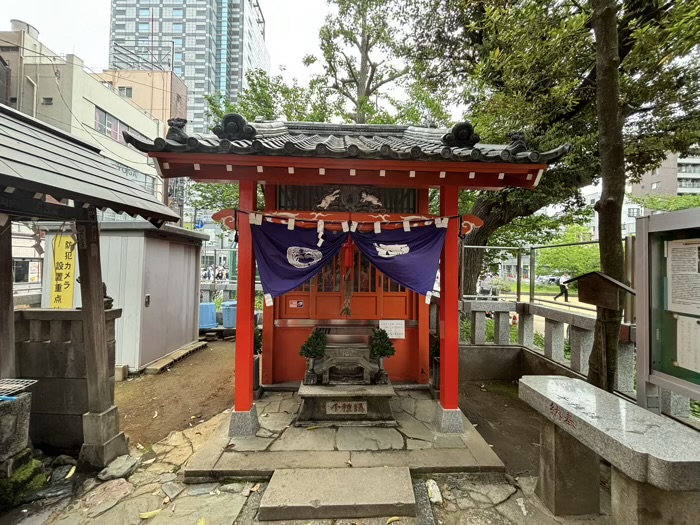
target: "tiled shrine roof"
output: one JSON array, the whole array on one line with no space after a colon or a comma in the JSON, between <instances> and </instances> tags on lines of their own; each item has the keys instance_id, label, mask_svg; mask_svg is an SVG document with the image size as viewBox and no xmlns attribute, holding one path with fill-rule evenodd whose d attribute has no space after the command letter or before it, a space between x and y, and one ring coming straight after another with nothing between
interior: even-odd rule
<instances>
[{"instance_id":1,"label":"tiled shrine roof","mask_svg":"<svg viewBox=\"0 0 700 525\"><path fill-rule=\"evenodd\" d=\"M304 122L258 121L249 124L240 114L229 114L224 117L223 122L215 127L212 135L198 134L188 135L184 130L186 119L172 119L167 122L170 126L166 138L143 139L124 132L124 139L142 152L174 152L305 157L379 159L472 162L503 162L529 164L547 164L557 161L572 149L568 143L551 150L542 152L529 149L522 133L510 133L510 144L483 144L470 122L458 123L450 129L396 125L310 123Z\"/></svg>"}]
</instances>

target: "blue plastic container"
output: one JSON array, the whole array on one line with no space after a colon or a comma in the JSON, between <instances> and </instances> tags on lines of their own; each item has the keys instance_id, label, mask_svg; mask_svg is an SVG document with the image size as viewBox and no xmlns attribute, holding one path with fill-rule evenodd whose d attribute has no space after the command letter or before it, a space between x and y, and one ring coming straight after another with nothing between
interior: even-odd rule
<instances>
[{"instance_id":1,"label":"blue plastic container","mask_svg":"<svg viewBox=\"0 0 700 525\"><path fill-rule=\"evenodd\" d=\"M200 303L200 329L208 329L217 328L218 325L216 319L216 307L215 303L209 302Z\"/></svg>"},{"instance_id":2,"label":"blue plastic container","mask_svg":"<svg viewBox=\"0 0 700 525\"><path fill-rule=\"evenodd\" d=\"M237 301L227 301L222 303L223 323L224 328L232 329L236 327L236 323Z\"/></svg>"}]
</instances>

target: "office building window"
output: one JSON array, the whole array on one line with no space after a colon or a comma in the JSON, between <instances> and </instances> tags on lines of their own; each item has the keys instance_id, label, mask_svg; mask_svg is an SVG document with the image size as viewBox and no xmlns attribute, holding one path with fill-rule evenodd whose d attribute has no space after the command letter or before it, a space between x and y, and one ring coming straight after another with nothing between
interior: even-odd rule
<instances>
[{"instance_id":1,"label":"office building window","mask_svg":"<svg viewBox=\"0 0 700 525\"><path fill-rule=\"evenodd\" d=\"M44 105L53 105L53 98L51 97L42 97L42 101L41 104Z\"/></svg>"},{"instance_id":2,"label":"office building window","mask_svg":"<svg viewBox=\"0 0 700 525\"><path fill-rule=\"evenodd\" d=\"M141 8L138 10L138 14L139 18L147 18L151 17L151 12L149 8Z\"/></svg>"},{"instance_id":3,"label":"office building window","mask_svg":"<svg viewBox=\"0 0 700 525\"><path fill-rule=\"evenodd\" d=\"M173 8L172 13L173 18L182 18L184 17L184 13L182 8Z\"/></svg>"},{"instance_id":4,"label":"office building window","mask_svg":"<svg viewBox=\"0 0 700 525\"><path fill-rule=\"evenodd\" d=\"M129 87L121 86L117 89L119 89L119 95L123 97L130 98L132 98L132 87Z\"/></svg>"},{"instance_id":5,"label":"office building window","mask_svg":"<svg viewBox=\"0 0 700 525\"><path fill-rule=\"evenodd\" d=\"M183 45L183 38L181 37L174 37L173 39L172 37L172 42L175 47L182 47Z\"/></svg>"},{"instance_id":6,"label":"office building window","mask_svg":"<svg viewBox=\"0 0 700 525\"><path fill-rule=\"evenodd\" d=\"M150 24L148 23L139 23L138 26L138 31L141 32L150 32Z\"/></svg>"},{"instance_id":7,"label":"office building window","mask_svg":"<svg viewBox=\"0 0 700 525\"><path fill-rule=\"evenodd\" d=\"M172 26L172 32L179 33L183 32L183 24L178 22L179 23L173 23Z\"/></svg>"},{"instance_id":8,"label":"office building window","mask_svg":"<svg viewBox=\"0 0 700 525\"><path fill-rule=\"evenodd\" d=\"M173 68L173 71L176 75L181 77L183 73L183 70L181 66L177 66Z\"/></svg>"},{"instance_id":9,"label":"office building window","mask_svg":"<svg viewBox=\"0 0 700 525\"><path fill-rule=\"evenodd\" d=\"M660 183L658 182L655 182L651 183L651 190L654 190L659 189L660 185Z\"/></svg>"},{"instance_id":10,"label":"office building window","mask_svg":"<svg viewBox=\"0 0 700 525\"><path fill-rule=\"evenodd\" d=\"M640 217L641 215L641 208L629 208L628 211L628 216L631 217Z\"/></svg>"},{"instance_id":11,"label":"office building window","mask_svg":"<svg viewBox=\"0 0 700 525\"><path fill-rule=\"evenodd\" d=\"M181 52L175 52L174 55L174 60L177 62L181 62L183 59L183 53Z\"/></svg>"}]
</instances>

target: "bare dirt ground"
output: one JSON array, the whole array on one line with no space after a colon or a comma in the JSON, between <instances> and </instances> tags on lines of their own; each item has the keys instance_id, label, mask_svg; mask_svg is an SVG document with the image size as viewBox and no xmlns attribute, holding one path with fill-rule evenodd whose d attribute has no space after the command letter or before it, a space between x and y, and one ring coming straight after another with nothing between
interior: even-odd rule
<instances>
[{"instance_id":1,"label":"bare dirt ground","mask_svg":"<svg viewBox=\"0 0 700 525\"><path fill-rule=\"evenodd\" d=\"M117 383L115 395L120 414L120 425L130 438L131 445L138 443L147 446L164 438L172 431L185 429L222 412L233 405L235 343L218 341L176 363L168 370L156 375L142 375L127 381Z\"/></svg>"},{"instance_id":2,"label":"bare dirt ground","mask_svg":"<svg viewBox=\"0 0 700 525\"><path fill-rule=\"evenodd\" d=\"M522 475L537 476L539 460L539 440L540 416L525 403L518 399L518 386L510 381L461 381L460 386L460 395L459 406L470 421L477 426L477 430L504 463L508 472L515 477Z\"/></svg>"}]
</instances>

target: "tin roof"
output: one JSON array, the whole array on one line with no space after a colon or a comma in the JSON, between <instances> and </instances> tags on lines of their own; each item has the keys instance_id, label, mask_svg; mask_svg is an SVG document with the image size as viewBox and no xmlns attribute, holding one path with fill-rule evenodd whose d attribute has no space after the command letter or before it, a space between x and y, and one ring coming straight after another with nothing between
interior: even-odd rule
<instances>
[{"instance_id":1,"label":"tin roof","mask_svg":"<svg viewBox=\"0 0 700 525\"><path fill-rule=\"evenodd\" d=\"M139 215L159 226L165 221L177 221L179 217L147 191L135 184L116 168L93 146L61 130L0 104L0 212L15 216L23 216L22 212L45 219L68 217L73 209L78 217L85 206L92 206L102 209L109 208L117 212L125 212L131 215ZM73 201L73 208L66 206L59 207L45 203L42 208L46 212L39 216L36 206L24 210L21 203L23 199L34 197L34 203L48 194L58 201L68 202ZM52 215L51 210L60 211L61 215Z\"/></svg>"}]
</instances>

